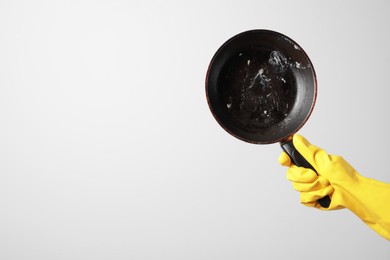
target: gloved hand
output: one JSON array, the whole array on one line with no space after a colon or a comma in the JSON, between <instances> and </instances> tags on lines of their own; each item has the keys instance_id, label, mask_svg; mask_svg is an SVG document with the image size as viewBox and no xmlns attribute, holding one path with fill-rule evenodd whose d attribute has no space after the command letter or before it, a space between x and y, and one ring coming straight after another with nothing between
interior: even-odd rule
<instances>
[{"instance_id":1,"label":"gloved hand","mask_svg":"<svg viewBox=\"0 0 390 260\"><path fill-rule=\"evenodd\" d=\"M279 158L279 163L284 166L288 166L287 177L293 184L294 189L300 192L300 198L302 203L307 206L311 206L323 210L331 210L345 208L349 209L371 228L386 239L390 240L390 184L385 183L361 176L353 167L340 156L330 155L320 148L310 144L305 138L297 134L293 135L293 143L295 147L307 161L311 164L318 174L311 170L293 165L289 157L286 153L282 152ZM331 197L331 203L328 208L323 208L318 204L317 200L328 195Z\"/></svg>"}]
</instances>

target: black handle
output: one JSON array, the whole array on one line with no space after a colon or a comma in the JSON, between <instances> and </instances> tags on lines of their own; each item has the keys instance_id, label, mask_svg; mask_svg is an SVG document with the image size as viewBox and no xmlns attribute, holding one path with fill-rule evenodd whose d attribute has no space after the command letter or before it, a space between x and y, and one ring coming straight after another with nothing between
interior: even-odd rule
<instances>
[{"instance_id":1,"label":"black handle","mask_svg":"<svg viewBox=\"0 0 390 260\"><path fill-rule=\"evenodd\" d=\"M297 166L306 168L311 169L315 172L317 171L313 168L313 167L296 149L293 144L292 140L288 140L290 141L282 142L281 145L282 149L289 155L293 163ZM328 195L316 201L324 208L328 208L330 204L331 200L329 196Z\"/></svg>"}]
</instances>

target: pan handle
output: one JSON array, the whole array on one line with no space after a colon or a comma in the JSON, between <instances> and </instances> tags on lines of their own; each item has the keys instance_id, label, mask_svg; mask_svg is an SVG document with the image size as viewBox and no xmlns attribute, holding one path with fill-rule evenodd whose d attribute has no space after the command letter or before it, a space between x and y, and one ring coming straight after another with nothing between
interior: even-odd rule
<instances>
[{"instance_id":1,"label":"pan handle","mask_svg":"<svg viewBox=\"0 0 390 260\"><path fill-rule=\"evenodd\" d=\"M294 146L292 140L289 140L281 143L281 146L284 151L289 155L292 161L296 166L310 169L316 172L316 171L312 165L302 156ZM330 204L331 200L329 196L328 195L316 201L324 208L328 208Z\"/></svg>"}]
</instances>

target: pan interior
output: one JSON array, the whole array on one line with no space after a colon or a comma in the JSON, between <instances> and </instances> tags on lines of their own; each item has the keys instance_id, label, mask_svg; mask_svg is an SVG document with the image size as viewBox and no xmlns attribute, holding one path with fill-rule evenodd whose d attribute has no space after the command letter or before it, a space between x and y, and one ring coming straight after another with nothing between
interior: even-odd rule
<instances>
[{"instance_id":1,"label":"pan interior","mask_svg":"<svg viewBox=\"0 0 390 260\"><path fill-rule=\"evenodd\" d=\"M308 57L301 47L289 38L279 33L266 30L255 30L242 33L230 39L219 49L211 61L206 81L206 89L209 106L214 116L219 123L227 132L242 140L253 143L264 144L278 142L293 134L301 128L308 118L314 106L316 95L316 81L314 69Z\"/></svg>"},{"instance_id":2,"label":"pan interior","mask_svg":"<svg viewBox=\"0 0 390 260\"><path fill-rule=\"evenodd\" d=\"M281 122L288 115L295 103L297 91L295 78L291 69L291 65L284 54L278 51L259 48L255 50L239 52L228 59L222 68L217 83L219 88L220 98L226 107L226 111L237 126L248 131L255 132L272 126Z\"/></svg>"}]
</instances>

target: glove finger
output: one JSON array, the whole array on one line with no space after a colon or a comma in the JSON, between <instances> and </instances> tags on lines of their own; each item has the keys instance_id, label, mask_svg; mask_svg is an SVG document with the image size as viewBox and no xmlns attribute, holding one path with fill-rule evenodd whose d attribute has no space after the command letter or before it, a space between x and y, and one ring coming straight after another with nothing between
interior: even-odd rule
<instances>
[{"instance_id":1,"label":"glove finger","mask_svg":"<svg viewBox=\"0 0 390 260\"><path fill-rule=\"evenodd\" d=\"M283 166L287 166L287 167L292 165L291 158L286 154L288 153L282 152L279 157L278 160L279 164L281 164Z\"/></svg>"},{"instance_id":2,"label":"glove finger","mask_svg":"<svg viewBox=\"0 0 390 260\"><path fill-rule=\"evenodd\" d=\"M316 202L312 202L304 203L302 202L300 203L308 207L316 207L318 203Z\"/></svg>"},{"instance_id":3,"label":"glove finger","mask_svg":"<svg viewBox=\"0 0 390 260\"><path fill-rule=\"evenodd\" d=\"M318 177L316 173L310 169L299 167L292 165L294 166L290 166L287 171L287 179L293 182L302 183L311 183L315 181Z\"/></svg>"},{"instance_id":4,"label":"glove finger","mask_svg":"<svg viewBox=\"0 0 390 260\"><path fill-rule=\"evenodd\" d=\"M296 133L293 137L293 143L295 147L310 164L318 171L318 166L317 162L327 162L331 159L329 159L329 155L322 149L314 145L313 145L306 139L302 136Z\"/></svg>"},{"instance_id":5,"label":"glove finger","mask_svg":"<svg viewBox=\"0 0 390 260\"><path fill-rule=\"evenodd\" d=\"M322 189L330 185L329 181L325 178L321 176L318 176L317 180L316 180L313 182L301 183L297 182L293 182L293 188L298 191L301 192L306 192L317 191Z\"/></svg>"},{"instance_id":6,"label":"glove finger","mask_svg":"<svg viewBox=\"0 0 390 260\"><path fill-rule=\"evenodd\" d=\"M334 191L333 187L330 185L328 186L327 186L322 189L314 191L308 192L301 192L300 195L300 199L301 203L313 203L322 198L330 194Z\"/></svg>"}]
</instances>

